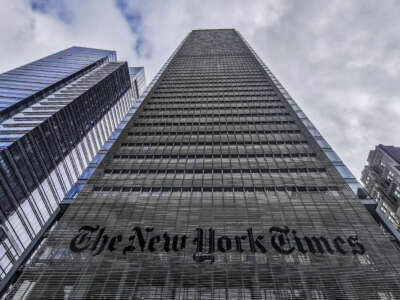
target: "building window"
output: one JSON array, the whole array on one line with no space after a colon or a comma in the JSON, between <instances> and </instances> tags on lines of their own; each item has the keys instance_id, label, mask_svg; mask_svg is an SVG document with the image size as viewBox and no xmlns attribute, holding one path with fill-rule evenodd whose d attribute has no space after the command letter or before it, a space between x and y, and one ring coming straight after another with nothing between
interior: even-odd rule
<instances>
[{"instance_id":1,"label":"building window","mask_svg":"<svg viewBox=\"0 0 400 300\"><path fill-rule=\"evenodd\" d=\"M381 195L379 191L376 191L374 198L375 198L378 203L381 199Z\"/></svg>"},{"instance_id":2,"label":"building window","mask_svg":"<svg viewBox=\"0 0 400 300\"><path fill-rule=\"evenodd\" d=\"M298 259L300 264L309 265L311 263L311 259L310 258L307 254L303 254L299 253L298 255Z\"/></svg>"},{"instance_id":3,"label":"building window","mask_svg":"<svg viewBox=\"0 0 400 300\"><path fill-rule=\"evenodd\" d=\"M294 264L295 262L294 256L292 255L285 255L284 258L285 261L290 264Z\"/></svg>"},{"instance_id":4,"label":"building window","mask_svg":"<svg viewBox=\"0 0 400 300\"><path fill-rule=\"evenodd\" d=\"M397 185L394 191L394 196L398 199L400 199L400 184L398 187Z\"/></svg>"},{"instance_id":5,"label":"building window","mask_svg":"<svg viewBox=\"0 0 400 300\"><path fill-rule=\"evenodd\" d=\"M365 254L366 255L357 255L357 258L360 264L363 265L369 265L373 264L373 263L369 255Z\"/></svg>"},{"instance_id":6,"label":"building window","mask_svg":"<svg viewBox=\"0 0 400 300\"><path fill-rule=\"evenodd\" d=\"M14 295L14 297L12 298L19 299L26 299L28 298L30 293L36 284L36 282L28 280L24 280L19 287Z\"/></svg>"},{"instance_id":7,"label":"building window","mask_svg":"<svg viewBox=\"0 0 400 300\"><path fill-rule=\"evenodd\" d=\"M311 292L311 296L313 300L325 300L327 299L324 294L321 290L312 290Z\"/></svg>"},{"instance_id":8,"label":"building window","mask_svg":"<svg viewBox=\"0 0 400 300\"><path fill-rule=\"evenodd\" d=\"M391 293L393 292L378 292L379 300L396 300L393 294Z\"/></svg>"},{"instance_id":9,"label":"building window","mask_svg":"<svg viewBox=\"0 0 400 300\"><path fill-rule=\"evenodd\" d=\"M388 183L389 186L391 183L392 183L394 174L393 173L392 171L389 171L385 179L386 183Z\"/></svg>"}]
</instances>

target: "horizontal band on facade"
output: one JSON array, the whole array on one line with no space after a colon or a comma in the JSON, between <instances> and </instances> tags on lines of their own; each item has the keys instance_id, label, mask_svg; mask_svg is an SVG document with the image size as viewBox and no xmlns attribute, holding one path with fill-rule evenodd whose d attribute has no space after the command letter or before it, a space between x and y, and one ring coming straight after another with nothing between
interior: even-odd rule
<instances>
[{"instance_id":1,"label":"horizontal band on facade","mask_svg":"<svg viewBox=\"0 0 400 300\"><path fill-rule=\"evenodd\" d=\"M237 103L244 104L264 102L274 103L278 103L282 102L281 100L277 99L265 99L264 97L260 97L260 99L253 99L257 97L252 97L252 99L243 99L241 98L237 100L232 100L221 97L205 97L201 99L197 99L194 101L189 101L190 97L187 97L187 100L182 101L180 100L168 100L160 101L152 100L156 97L152 97L154 98L149 100L148 105L152 105L179 104L183 104L187 105L189 104L198 105L203 103L207 104L214 103L218 104L225 103ZM216 100L210 100L212 99L218 99Z\"/></svg>"},{"instance_id":2,"label":"horizontal band on facade","mask_svg":"<svg viewBox=\"0 0 400 300\"><path fill-rule=\"evenodd\" d=\"M158 91L154 92L154 95L167 94L181 93L182 94L198 94L211 93L215 94L222 93L220 94L233 93L245 93L249 92L253 93L262 92L273 92L275 91L271 88L257 88L247 89L247 87L242 89L240 88L227 88L229 89L223 88L196 88L184 90L185 89L168 89L170 90L165 89L161 91Z\"/></svg>"},{"instance_id":3,"label":"horizontal band on facade","mask_svg":"<svg viewBox=\"0 0 400 300\"><path fill-rule=\"evenodd\" d=\"M265 81L258 81L257 80L258 84L250 84L246 82L242 82L238 81L239 82L229 82L232 84L226 83L217 83L212 85L216 87L216 91L222 88L227 89L231 89L240 90L241 87L250 88L266 87L270 90L271 90L271 86L265 83ZM206 88L210 88L210 84L204 83L192 84L194 83L188 84L169 84L161 83L157 88L161 90L161 91L179 88L191 90L189 89L196 89Z\"/></svg>"},{"instance_id":4,"label":"horizontal band on facade","mask_svg":"<svg viewBox=\"0 0 400 300\"><path fill-rule=\"evenodd\" d=\"M214 113L216 114L211 113L205 114L207 113L201 114L202 113L194 114L178 114L178 111L174 112L176 113L170 114L149 114L143 113L143 114L139 116L139 118L148 119L162 119L169 118L173 119L178 118L176 119L183 118L196 118L219 117L223 116L224 117L254 117L275 116L288 116L291 114L287 113L266 113L268 112L262 113L241 113L243 114L237 113Z\"/></svg>"},{"instance_id":5,"label":"horizontal band on facade","mask_svg":"<svg viewBox=\"0 0 400 300\"><path fill-rule=\"evenodd\" d=\"M134 125L135 126L144 127L167 126L195 126L216 125L248 125L252 124L256 125L269 124L295 124L295 121L283 120L258 121L242 120L244 121L224 121L220 120L222 121L198 122L200 121L184 122L146 122L136 121Z\"/></svg>"},{"instance_id":6,"label":"horizontal band on facade","mask_svg":"<svg viewBox=\"0 0 400 300\"><path fill-rule=\"evenodd\" d=\"M337 186L232 186L228 187L206 186L201 186L197 187L193 186L183 187L172 187L150 186L152 187L144 186L94 186L91 191L98 192L108 192L112 191L113 192L273 192L278 191L286 192L284 191L295 192L316 192L339 191L341 187Z\"/></svg>"},{"instance_id":7,"label":"horizontal band on facade","mask_svg":"<svg viewBox=\"0 0 400 300\"><path fill-rule=\"evenodd\" d=\"M234 109L266 109L264 108L271 109L285 109L286 107L282 105L266 105L244 106L206 106L202 107L198 106L189 106L185 107L181 106L177 107L166 106L166 107L157 106L153 108L152 107L148 107L152 105L147 105L147 108L144 108L143 111L181 111L188 110L186 111L203 110L212 110L219 109L223 110Z\"/></svg>"},{"instance_id":8,"label":"horizontal band on facade","mask_svg":"<svg viewBox=\"0 0 400 300\"><path fill-rule=\"evenodd\" d=\"M172 174L234 174L251 173L255 174L264 173L325 173L327 169L323 168L280 168L262 169L258 168L246 169L192 169L187 168L183 169L151 169L148 168L144 169L105 169L104 172L106 174L163 174L167 173Z\"/></svg>"},{"instance_id":9,"label":"horizontal band on facade","mask_svg":"<svg viewBox=\"0 0 400 300\"><path fill-rule=\"evenodd\" d=\"M133 132L129 132L127 136L146 136L169 135L224 135L247 134L275 134L273 133L280 134L278 133L287 134L300 134L302 130L246 130L218 131L219 130L212 131L208 131L194 130L192 131L159 131L149 132L143 131Z\"/></svg>"},{"instance_id":10,"label":"horizontal band on facade","mask_svg":"<svg viewBox=\"0 0 400 300\"><path fill-rule=\"evenodd\" d=\"M268 82L266 82L265 78L262 74L261 76L257 75L241 76L237 77L230 75L231 76L215 77L211 78L215 84L230 82L236 82L240 83L245 82L262 82L268 85ZM177 84L175 83L182 84L205 84L210 85L210 78L205 78L206 76L189 76L174 78L175 76L170 77L166 77L162 79L162 84L170 83ZM212 76L207 76L208 77Z\"/></svg>"},{"instance_id":11,"label":"horizontal band on facade","mask_svg":"<svg viewBox=\"0 0 400 300\"><path fill-rule=\"evenodd\" d=\"M174 142L151 142L145 143L147 142L141 143L121 143L121 147L127 147L150 146L178 146L187 145L194 146L209 145L213 146L220 145L254 145L252 146L259 145L267 145L290 144L307 144L308 142L304 140L297 140L299 141L293 140L271 140L269 141L229 141L225 142L217 141L208 141L178 142L180 141Z\"/></svg>"},{"instance_id":12,"label":"horizontal band on facade","mask_svg":"<svg viewBox=\"0 0 400 300\"><path fill-rule=\"evenodd\" d=\"M223 79L239 80L246 79L261 79L261 78L265 80L265 75L260 72L248 72L244 75L239 73L230 73L228 77L227 75L211 71L206 73L198 74L193 73L195 72L186 73L180 72L180 74L172 72L167 72L168 76L166 76L164 80L163 78L163 82L175 81L184 82L184 80L190 80L194 79L199 80L204 80L208 82L211 80L217 81Z\"/></svg>"},{"instance_id":13,"label":"horizontal band on facade","mask_svg":"<svg viewBox=\"0 0 400 300\"><path fill-rule=\"evenodd\" d=\"M191 93L184 94L180 93L175 93L170 95L166 95L158 93L159 94L152 94L151 99L177 98L201 98L203 99L213 97L223 98L244 97L261 97L276 96L276 92L264 93L256 93L252 92L252 93L230 92L231 93L225 92L217 92L213 93L209 92L204 92L203 94Z\"/></svg>"},{"instance_id":14,"label":"horizontal band on facade","mask_svg":"<svg viewBox=\"0 0 400 300\"><path fill-rule=\"evenodd\" d=\"M114 155L113 159L160 159L164 158L169 159L167 158L182 159L203 159L207 158L211 159L220 158L265 158L269 157L272 158L311 157L316 157L316 153L246 153L238 154L240 153L228 154L219 154L215 153L211 154L205 154L200 154L128 154Z\"/></svg>"}]
</instances>

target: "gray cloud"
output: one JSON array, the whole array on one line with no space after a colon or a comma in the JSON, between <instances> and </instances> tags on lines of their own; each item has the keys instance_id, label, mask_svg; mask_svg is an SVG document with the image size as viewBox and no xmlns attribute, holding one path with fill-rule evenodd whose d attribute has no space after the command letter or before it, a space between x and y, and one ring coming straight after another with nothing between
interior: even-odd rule
<instances>
[{"instance_id":1,"label":"gray cloud","mask_svg":"<svg viewBox=\"0 0 400 300\"><path fill-rule=\"evenodd\" d=\"M398 99L400 92L400 43L398 13L400 9L400 2L391 0L383 1L256 1L246 2L234 0L226 1L187 1L181 0L125 1L124 9L134 15L140 15L142 21L132 30L125 15L120 11L121 2L101 1L68 1L69 22L60 19L57 8L44 14L32 10L25 0L1 1L0 20L0 72L72 45L78 45L118 50L119 59L128 60L131 65L144 65L149 82L178 44L190 30L204 28L236 28L242 33L353 172L358 179L369 150L379 143L394 145L400 145L397 135L400 129L397 119L400 115L400 103Z\"/></svg>"}]
</instances>

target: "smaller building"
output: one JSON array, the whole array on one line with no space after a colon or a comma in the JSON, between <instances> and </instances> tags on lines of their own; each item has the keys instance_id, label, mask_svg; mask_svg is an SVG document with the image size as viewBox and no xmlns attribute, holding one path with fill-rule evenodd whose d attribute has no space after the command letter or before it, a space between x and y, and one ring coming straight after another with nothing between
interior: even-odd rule
<instances>
[{"instance_id":1,"label":"smaller building","mask_svg":"<svg viewBox=\"0 0 400 300\"><path fill-rule=\"evenodd\" d=\"M134 88L136 98L139 98L141 94L145 91L146 87L146 84L144 67L129 67L129 72L131 79L131 83Z\"/></svg>"},{"instance_id":2,"label":"smaller building","mask_svg":"<svg viewBox=\"0 0 400 300\"><path fill-rule=\"evenodd\" d=\"M361 179L364 184L367 191L377 202L377 207L376 211L385 222L385 219L390 220L389 227L393 227L397 230L396 235L400 233L400 151L400 147L390 146L386 146L379 144L374 150L370 151L367 161L368 163L362 172L362 177Z\"/></svg>"}]
</instances>

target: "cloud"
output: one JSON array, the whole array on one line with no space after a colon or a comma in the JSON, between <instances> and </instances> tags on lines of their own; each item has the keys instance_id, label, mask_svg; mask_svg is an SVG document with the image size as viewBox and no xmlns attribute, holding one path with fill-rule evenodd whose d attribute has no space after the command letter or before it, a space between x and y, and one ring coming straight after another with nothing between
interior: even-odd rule
<instances>
[{"instance_id":1,"label":"cloud","mask_svg":"<svg viewBox=\"0 0 400 300\"><path fill-rule=\"evenodd\" d=\"M118 57L127 60L136 60L136 54L132 50L138 38L130 29L129 23L125 20L117 6L112 1L104 1L101 5L95 0L81 1L76 0L53 2L37 2L29 3L23 0L1 1L0 20L0 37L1 41L0 54L1 59L0 72L4 71L74 45L117 50Z\"/></svg>"},{"instance_id":2,"label":"cloud","mask_svg":"<svg viewBox=\"0 0 400 300\"><path fill-rule=\"evenodd\" d=\"M151 79L190 30L205 28L235 28L240 31L270 68L357 177L366 161L368 153L377 144L400 145L396 133L400 131L399 117L400 109L398 98L400 94L400 58L398 51L400 44L398 15L400 2L393 0L379 2L374 0L358 1L256 1L246 2L234 0L226 1L197 0L101 1L52 1L36 0L30 3L23 0L0 1L2 6L0 13L0 42L1 72L72 45L76 45L117 50L119 60L128 60L131 65L142 65L146 67L147 81Z\"/></svg>"}]
</instances>

